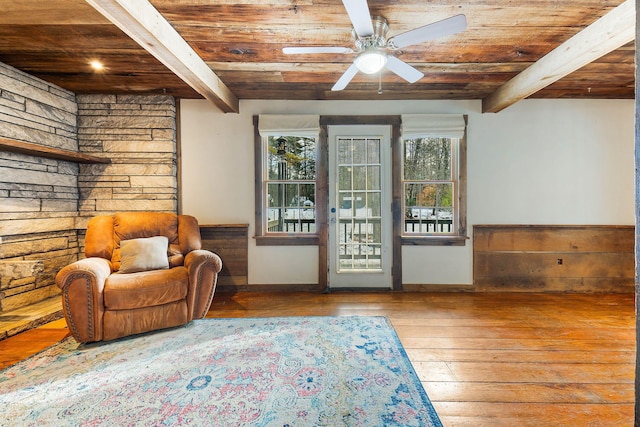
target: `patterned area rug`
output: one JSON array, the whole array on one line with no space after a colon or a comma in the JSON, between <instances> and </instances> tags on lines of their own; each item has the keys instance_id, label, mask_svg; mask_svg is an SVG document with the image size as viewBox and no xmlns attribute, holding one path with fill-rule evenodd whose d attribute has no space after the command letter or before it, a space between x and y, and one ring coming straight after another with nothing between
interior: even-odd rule
<instances>
[{"instance_id":1,"label":"patterned area rug","mask_svg":"<svg viewBox=\"0 0 640 427\"><path fill-rule=\"evenodd\" d=\"M161 426L167 425L194 426L442 426L390 322L384 317L285 317L254 319L202 319L181 327L104 343L81 346L69 338L37 355L0 372L0 425Z\"/></svg>"}]
</instances>

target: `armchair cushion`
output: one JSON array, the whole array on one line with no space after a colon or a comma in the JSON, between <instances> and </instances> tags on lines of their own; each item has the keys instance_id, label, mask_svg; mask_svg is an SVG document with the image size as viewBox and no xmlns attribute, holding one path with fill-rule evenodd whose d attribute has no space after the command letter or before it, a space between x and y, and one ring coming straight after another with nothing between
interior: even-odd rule
<instances>
[{"instance_id":1,"label":"armchair cushion","mask_svg":"<svg viewBox=\"0 0 640 427\"><path fill-rule=\"evenodd\" d=\"M167 252L168 248L168 238L165 236L155 236L151 237L125 240L120 241L120 252L121 258L120 273L130 273L169 268L169 264Z\"/></svg>"},{"instance_id":2,"label":"armchair cushion","mask_svg":"<svg viewBox=\"0 0 640 427\"><path fill-rule=\"evenodd\" d=\"M172 269L150 271L128 274L116 273L109 276L106 280L104 288L104 305L107 310L121 310L157 306L185 299L189 288L189 279L186 267L177 267Z\"/></svg>"},{"instance_id":3,"label":"armchair cushion","mask_svg":"<svg viewBox=\"0 0 640 427\"><path fill-rule=\"evenodd\" d=\"M167 236L169 245L173 246L178 240L178 218L175 214L163 213L151 213L124 212L113 215L113 240L115 244L113 250L111 260L116 269L120 270L121 254L121 242L126 240L159 236Z\"/></svg>"}]
</instances>

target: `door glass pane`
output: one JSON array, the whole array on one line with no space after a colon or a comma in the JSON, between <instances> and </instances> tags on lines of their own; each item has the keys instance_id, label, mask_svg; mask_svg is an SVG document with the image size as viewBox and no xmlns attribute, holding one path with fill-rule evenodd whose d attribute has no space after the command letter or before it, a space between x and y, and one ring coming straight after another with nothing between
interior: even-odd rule
<instances>
[{"instance_id":1,"label":"door glass pane","mask_svg":"<svg viewBox=\"0 0 640 427\"><path fill-rule=\"evenodd\" d=\"M367 170L366 166L353 166L353 185L352 189L357 190L367 190L366 183L366 174Z\"/></svg>"},{"instance_id":2,"label":"door glass pane","mask_svg":"<svg viewBox=\"0 0 640 427\"><path fill-rule=\"evenodd\" d=\"M351 183L352 177L352 171L351 167L347 166L340 166L338 169L339 176L338 179L338 190L349 190L353 184Z\"/></svg>"},{"instance_id":3,"label":"door glass pane","mask_svg":"<svg viewBox=\"0 0 640 427\"><path fill-rule=\"evenodd\" d=\"M352 193L354 197L355 215L356 218L368 218L368 208L366 204L366 193L362 192L356 192Z\"/></svg>"},{"instance_id":4,"label":"door glass pane","mask_svg":"<svg viewBox=\"0 0 640 427\"><path fill-rule=\"evenodd\" d=\"M380 163L380 145L378 140L372 139L368 139L367 155L369 164L373 164Z\"/></svg>"},{"instance_id":5,"label":"door glass pane","mask_svg":"<svg viewBox=\"0 0 640 427\"><path fill-rule=\"evenodd\" d=\"M338 212L338 262L337 271L341 272L361 270L372 271L378 271L382 269L381 245L381 183L380 148L381 140L377 138L358 139L344 138L338 138L338 174L339 184L338 201L340 208ZM346 154L349 149L351 154Z\"/></svg>"},{"instance_id":6,"label":"door glass pane","mask_svg":"<svg viewBox=\"0 0 640 427\"><path fill-rule=\"evenodd\" d=\"M351 192L341 192L338 194L339 202L338 200L339 208L339 216L343 218L348 217L353 217L353 204L352 202L353 196Z\"/></svg>"},{"instance_id":7,"label":"door glass pane","mask_svg":"<svg viewBox=\"0 0 640 427\"><path fill-rule=\"evenodd\" d=\"M367 140L363 139L353 139L352 142L352 149L353 161L352 159L353 164L367 164L366 154Z\"/></svg>"},{"instance_id":8,"label":"door glass pane","mask_svg":"<svg viewBox=\"0 0 640 427\"><path fill-rule=\"evenodd\" d=\"M373 217L381 217L381 194L378 192L370 192L367 197L368 201L367 204L370 210L370 215Z\"/></svg>"},{"instance_id":9,"label":"door glass pane","mask_svg":"<svg viewBox=\"0 0 640 427\"><path fill-rule=\"evenodd\" d=\"M374 166L367 166L367 190L381 190L380 181L380 168L379 164Z\"/></svg>"},{"instance_id":10,"label":"door glass pane","mask_svg":"<svg viewBox=\"0 0 640 427\"><path fill-rule=\"evenodd\" d=\"M338 148L338 164L352 164L351 149L351 139L348 140L340 140Z\"/></svg>"}]
</instances>

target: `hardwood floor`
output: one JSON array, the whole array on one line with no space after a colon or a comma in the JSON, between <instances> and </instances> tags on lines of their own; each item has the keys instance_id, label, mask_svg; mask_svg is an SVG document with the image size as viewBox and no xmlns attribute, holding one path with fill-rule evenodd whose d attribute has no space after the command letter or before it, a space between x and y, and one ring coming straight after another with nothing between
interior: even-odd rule
<instances>
[{"instance_id":1,"label":"hardwood floor","mask_svg":"<svg viewBox=\"0 0 640 427\"><path fill-rule=\"evenodd\" d=\"M445 426L632 426L634 414L635 328L634 295L494 293L343 293L322 294L302 293L248 293L217 294L207 317L325 316L332 315L379 315L389 317L401 340L426 390ZM0 367L7 366L62 339L67 333L63 320L0 341Z\"/></svg>"}]
</instances>

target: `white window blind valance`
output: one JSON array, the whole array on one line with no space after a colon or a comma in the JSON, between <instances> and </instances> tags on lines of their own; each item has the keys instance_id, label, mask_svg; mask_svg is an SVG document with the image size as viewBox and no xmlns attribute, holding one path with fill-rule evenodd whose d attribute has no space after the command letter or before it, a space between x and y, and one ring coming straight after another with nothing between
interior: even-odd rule
<instances>
[{"instance_id":1,"label":"white window blind valance","mask_svg":"<svg viewBox=\"0 0 640 427\"><path fill-rule=\"evenodd\" d=\"M319 115L259 115L258 122L258 129L261 136L298 136L312 138L318 138L320 128L319 121Z\"/></svg>"},{"instance_id":2,"label":"white window blind valance","mask_svg":"<svg viewBox=\"0 0 640 427\"><path fill-rule=\"evenodd\" d=\"M402 137L406 139L434 137L463 138L466 126L463 114L407 114L401 116L402 124Z\"/></svg>"}]
</instances>

